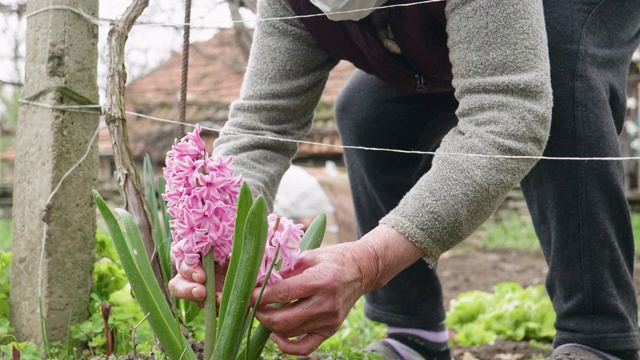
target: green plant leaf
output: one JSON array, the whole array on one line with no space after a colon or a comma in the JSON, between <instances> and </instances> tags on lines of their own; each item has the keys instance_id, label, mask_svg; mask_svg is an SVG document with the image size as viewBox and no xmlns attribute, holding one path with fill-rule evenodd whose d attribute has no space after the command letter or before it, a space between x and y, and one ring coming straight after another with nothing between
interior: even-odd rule
<instances>
[{"instance_id":1,"label":"green plant leaf","mask_svg":"<svg viewBox=\"0 0 640 360\"><path fill-rule=\"evenodd\" d=\"M166 201L159 196L160 212L162 216L162 225L156 230L164 232L163 240L161 242L158 250L161 258L161 264L164 264L162 269L168 269L162 271L168 271L169 276L165 279L171 279L171 271L173 266L170 255L170 251L172 240L170 223L169 222L172 218L170 214L167 211L167 206ZM162 195L165 191L165 178L159 175L157 185L157 193Z\"/></svg>"},{"instance_id":2,"label":"green plant leaf","mask_svg":"<svg viewBox=\"0 0 640 360\"><path fill-rule=\"evenodd\" d=\"M326 230L326 214L321 214L317 216L304 234L301 240L300 246L300 250L303 251L310 250L318 248L321 244Z\"/></svg>"},{"instance_id":3,"label":"green plant leaf","mask_svg":"<svg viewBox=\"0 0 640 360\"><path fill-rule=\"evenodd\" d=\"M230 301L230 297L234 286L234 282L229 280L229 274L236 274L240 265L240 256L244 243L244 229L249 211L253 204L253 197L249 187L246 183L243 183L240 190L236 214L236 219L234 233L234 240L232 250L232 254L227 271L227 277L224 282L218 323L217 336L220 336L222 328L221 328L226 316L227 311ZM238 253L238 257L233 255Z\"/></svg>"},{"instance_id":4,"label":"green plant leaf","mask_svg":"<svg viewBox=\"0 0 640 360\"><path fill-rule=\"evenodd\" d=\"M149 313L148 321L155 334L170 358L175 359L181 358L192 360L196 359L195 355L182 335L169 306L164 299L158 284L155 280L136 226L131 216L124 211L120 211L127 233L126 237L114 215L97 191L93 190L94 199L107 225L123 267L138 301L144 313ZM142 264L142 269L138 266Z\"/></svg>"},{"instance_id":5,"label":"green plant leaf","mask_svg":"<svg viewBox=\"0 0 640 360\"><path fill-rule=\"evenodd\" d=\"M137 226L132 216L125 209L115 209L122 220L125 227L125 231L124 235L127 242L132 250L132 256L136 266L143 278L144 282L148 287L154 299L157 304L166 304L166 302L155 277L149 261L146 254L146 250ZM164 318L169 319L173 319L174 315L167 303L167 307L159 306ZM174 335L180 334L178 330ZM134 293L137 291L134 287Z\"/></svg>"},{"instance_id":6,"label":"green plant leaf","mask_svg":"<svg viewBox=\"0 0 640 360\"><path fill-rule=\"evenodd\" d=\"M247 359L251 360L255 360L259 359L261 353L271 333L271 331L263 325L259 324L249 341L249 347L244 347L237 356L237 360L243 360ZM301 251L316 249L321 245L326 229L326 214L322 214L315 218L301 239L300 247ZM284 306L284 304L275 304L274 307L280 308Z\"/></svg>"},{"instance_id":7,"label":"green plant leaf","mask_svg":"<svg viewBox=\"0 0 640 360\"><path fill-rule=\"evenodd\" d=\"M228 273L225 282L233 282L230 298L234 300L228 304L227 313L223 321L222 331L218 336L217 344L211 359L220 360L230 360L235 359L242 341L243 335L242 329L247 315L251 294L254 288L266 244L266 239L268 230L266 202L263 197L259 196L249 210L245 227L241 254L232 254L232 258L239 255L239 263L243 265L238 267L236 272Z\"/></svg>"},{"instance_id":8,"label":"green plant leaf","mask_svg":"<svg viewBox=\"0 0 640 360\"><path fill-rule=\"evenodd\" d=\"M217 328L216 318L217 314L215 290L215 267L214 250L212 247L209 252L204 257L202 264L206 276L205 287L207 295L204 302L205 313L205 324L204 359L210 359L215 348L216 342L216 326Z\"/></svg>"},{"instance_id":9,"label":"green plant leaf","mask_svg":"<svg viewBox=\"0 0 640 360\"><path fill-rule=\"evenodd\" d=\"M260 291L255 303L259 304L262 298L265 289L267 285L272 272L276 264L280 249L280 245L278 245L264 280L260 289ZM251 343L251 332L254 318L258 307L254 306L251 311L247 319L243 332L247 331L247 336L246 347L250 349L252 348ZM274 231L277 229L279 222L277 222ZM262 348L260 348L261 353Z\"/></svg>"},{"instance_id":10,"label":"green plant leaf","mask_svg":"<svg viewBox=\"0 0 640 360\"><path fill-rule=\"evenodd\" d=\"M148 210L148 214L152 221L153 225L152 236L158 256L159 256L161 269L165 283L168 283L171 277L171 265L169 249L165 244L165 234L160 222L158 211L158 203L165 201L160 197L155 185L155 177L152 164L149 155L146 153L144 160L144 169L143 173L146 181L145 192L149 206Z\"/></svg>"},{"instance_id":11,"label":"green plant leaf","mask_svg":"<svg viewBox=\"0 0 640 360\"><path fill-rule=\"evenodd\" d=\"M12 342L5 345L0 345L0 356L2 356L2 359L10 359L14 347L19 353L21 360L40 360L44 357L38 352L37 347L34 342L22 342L20 343L16 342Z\"/></svg>"},{"instance_id":12,"label":"green plant leaf","mask_svg":"<svg viewBox=\"0 0 640 360\"><path fill-rule=\"evenodd\" d=\"M94 266L93 276L94 280L94 294L102 301L109 301L110 294L123 288L128 282L126 275L122 268L112 261L104 259L106 260L95 262Z\"/></svg>"},{"instance_id":13,"label":"green plant leaf","mask_svg":"<svg viewBox=\"0 0 640 360\"><path fill-rule=\"evenodd\" d=\"M39 311L40 321L42 336L42 345L44 353L48 355L50 352L50 346L48 338L48 331L46 319L43 313L42 302L42 301L41 297L38 301Z\"/></svg>"},{"instance_id":14,"label":"green plant leaf","mask_svg":"<svg viewBox=\"0 0 640 360\"><path fill-rule=\"evenodd\" d=\"M173 218L168 214L167 210L167 206L165 201L161 201L160 204L162 217L163 217L165 244L170 244L171 239L171 234L170 225L169 221ZM162 177L158 177L158 193L161 194L165 192L165 179Z\"/></svg>"},{"instance_id":15,"label":"green plant leaf","mask_svg":"<svg viewBox=\"0 0 640 360\"><path fill-rule=\"evenodd\" d=\"M181 314L182 320L187 324L194 322L201 314L203 310L197 306L194 302L188 300L182 299L177 299L176 303L179 310Z\"/></svg>"},{"instance_id":16,"label":"green plant leaf","mask_svg":"<svg viewBox=\"0 0 640 360\"><path fill-rule=\"evenodd\" d=\"M532 286L524 288L517 283L509 282L495 284L493 294L480 291L473 291L459 294L457 298L451 301L447 315L447 323L450 328L457 332L456 339L459 345L468 346L483 344L496 338L518 341L529 339L535 339L545 341L551 341L555 334L554 322L555 316L550 299L545 293L542 286Z\"/></svg>"}]
</instances>

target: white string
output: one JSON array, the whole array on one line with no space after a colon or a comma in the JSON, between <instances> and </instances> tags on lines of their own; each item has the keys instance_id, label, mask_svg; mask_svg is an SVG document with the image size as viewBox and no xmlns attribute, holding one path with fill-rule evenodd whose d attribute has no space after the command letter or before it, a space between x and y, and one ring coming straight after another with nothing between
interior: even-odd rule
<instances>
[{"instance_id":1,"label":"white string","mask_svg":"<svg viewBox=\"0 0 640 360\"><path fill-rule=\"evenodd\" d=\"M264 18L233 20L230 23L257 23L267 21L287 20L292 19L317 17L335 14L346 14L372 10L414 6L417 5L447 1L445 0L425 0L412 3L386 5L355 10L350 10L304 15L299 15L283 17ZM116 21L115 19L99 18L95 17L86 13L80 9L73 8L68 6L52 5L40 9L26 15L27 18L50 10L66 10L71 11L83 17L93 24L100 26L109 25ZM195 28L210 28L215 29L219 26L213 26L209 23L165 23L155 22L137 21L134 25L168 27L174 27L178 28L188 26Z\"/></svg>"},{"instance_id":2,"label":"white string","mask_svg":"<svg viewBox=\"0 0 640 360\"><path fill-rule=\"evenodd\" d=\"M98 109L102 109L102 105L55 105L39 102L32 101L23 99L18 99L19 103L31 105L44 108L62 110L82 109L89 108ZM95 113L95 111L85 111L85 113ZM80 112L79 110L75 112Z\"/></svg>"},{"instance_id":3,"label":"white string","mask_svg":"<svg viewBox=\"0 0 640 360\"><path fill-rule=\"evenodd\" d=\"M96 25L101 26L101 22L107 22L111 23L113 20L104 19L98 18L86 13L81 9L79 9L67 6L59 5L51 5L42 8L30 13L26 14L26 18L28 18L36 15L42 13L52 10L64 10L73 12L81 16L90 22Z\"/></svg>"},{"instance_id":4,"label":"white string","mask_svg":"<svg viewBox=\"0 0 640 360\"><path fill-rule=\"evenodd\" d=\"M232 22L258 22L278 20L283 20L303 18L308 18L324 16L335 14L342 14L355 13L365 11L381 9L385 9L401 7L406 7L430 3L443 2L447 0L424 0L418 2L403 4L396 4L365 8L354 10L339 11L306 15L300 15L285 17L266 18L251 20L237 20Z\"/></svg>"},{"instance_id":5,"label":"white string","mask_svg":"<svg viewBox=\"0 0 640 360\"><path fill-rule=\"evenodd\" d=\"M81 158L62 176L57 185L54 189L50 194L45 204L45 211L48 211L48 207L53 197L57 192L60 188L64 180L87 158L96 139L98 137L100 126L98 125L89 143L85 152ZM39 298L42 298L42 284L43 266L45 250L46 240L46 236L48 228L48 224L45 220L44 223L43 234L41 244L41 251L39 263L38 293Z\"/></svg>"},{"instance_id":6,"label":"white string","mask_svg":"<svg viewBox=\"0 0 640 360\"><path fill-rule=\"evenodd\" d=\"M567 161L609 161L640 160L640 156L618 157L561 157L539 156L517 155L486 154L470 153L461 153L438 151L420 151L358 146L329 144L309 141L284 138L273 136L252 134L239 132L228 130L223 131L227 134L231 134L263 139L302 144L321 146L332 148L364 150L367 151L379 151L405 154L450 156L484 158L507 159L527 159L544 160ZM83 105L70 107L65 105L53 105L24 100L20 98L19 102L25 104L44 107L52 109L60 109L79 112L83 107L96 109L97 105ZM128 111L124 113L155 121L174 124L183 124L178 121L156 117L135 112ZM200 126L204 129L220 133L222 130L204 126ZM195 127L196 124L184 123L185 126Z\"/></svg>"},{"instance_id":7,"label":"white string","mask_svg":"<svg viewBox=\"0 0 640 360\"><path fill-rule=\"evenodd\" d=\"M587 161L593 160L604 161L636 160L640 160L640 156L634 157L558 157L540 156L487 154L446 152L442 151L437 152L433 151L420 151L384 148L343 145L328 144L308 141L283 138L272 136L243 133L228 130L224 130L225 134L231 134L257 138L302 144L316 145L334 148L363 150L370 151L379 151L408 154L429 155L442 155L468 157L508 159L527 159L550 160ZM173 120L159 118L130 111L126 111L127 114L137 116L156 121L177 124L181 124L180 122ZM221 129L210 128L201 125L202 129L213 131L220 133ZM184 123L189 126L195 127L195 124Z\"/></svg>"}]
</instances>

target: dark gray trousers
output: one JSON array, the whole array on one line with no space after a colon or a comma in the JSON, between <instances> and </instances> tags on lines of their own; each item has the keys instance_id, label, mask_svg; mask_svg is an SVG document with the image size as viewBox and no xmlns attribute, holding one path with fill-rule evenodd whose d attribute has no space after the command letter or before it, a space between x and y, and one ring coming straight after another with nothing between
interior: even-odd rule
<instances>
[{"instance_id":1,"label":"dark gray trousers","mask_svg":"<svg viewBox=\"0 0 640 360\"><path fill-rule=\"evenodd\" d=\"M603 350L640 350L637 322L637 303L632 281L634 246L629 213L624 192L622 163L613 161L567 161L541 160L523 181L522 186L549 269L546 285L557 313L555 345L579 343ZM544 155L556 157L620 157L618 135L624 122L626 78L631 55L640 38L640 0L544 0L550 51L554 105L551 135ZM453 94L423 95L399 93L376 77L357 71L344 88L336 104L336 116L343 143L349 145L431 151L437 148L442 138L457 122L455 115L457 104ZM347 149L345 154L356 212L358 231L360 236L377 226L379 219L395 207L402 197L430 167L433 157ZM367 294L366 315L374 320L401 327L427 327L445 320L442 290L435 270L419 260L382 288Z\"/></svg>"}]
</instances>

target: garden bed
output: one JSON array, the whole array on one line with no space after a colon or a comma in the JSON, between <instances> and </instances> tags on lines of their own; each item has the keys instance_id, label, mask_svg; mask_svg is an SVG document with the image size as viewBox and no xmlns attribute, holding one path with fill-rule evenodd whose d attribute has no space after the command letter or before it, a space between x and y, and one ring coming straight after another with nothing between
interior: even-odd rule
<instances>
[{"instance_id":1,"label":"garden bed","mask_svg":"<svg viewBox=\"0 0 640 360\"><path fill-rule=\"evenodd\" d=\"M544 284L545 279L548 268L541 252L536 252L505 250L485 250L472 246L464 247L445 254L440 260L438 270L442 282L445 299L447 304L461 292L476 290L491 291L495 284L506 281L513 281L524 286ZM454 348L452 352L455 359L470 360L476 359L483 360L512 360L544 357L549 351L533 346L527 342L517 342L498 340L492 345L481 345L465 348L460 347ZM640 264L636 263L634 274L637 295L640 288Z\"/></svg>"},{"instance_id":2,"label":"garden bed","mask_svg":"<svg viewBox=\"0 0 640 360\"><path fill-rule=\"evenodd\" d=\"M524 286L544 284L545 277L548 269L541 253L509 250L487 250L463 247L443 255L439 263L438 270L443 287L446 304L460 293L474 290L491 291L494 285L501 282L512 281ZM480 345L466 348L460 347L455 348L451 351L455 359L470 360L476 359L483 360L513 360L545 357L549 352L531 345L527 342L518 342L499 340L490 345Z\"/></svg>"}]
</instances>

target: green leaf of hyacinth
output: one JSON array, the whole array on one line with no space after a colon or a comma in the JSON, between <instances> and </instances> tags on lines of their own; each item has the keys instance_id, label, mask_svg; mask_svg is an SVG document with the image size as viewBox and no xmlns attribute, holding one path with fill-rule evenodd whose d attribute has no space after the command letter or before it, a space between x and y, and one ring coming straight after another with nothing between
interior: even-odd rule
<instances>
[{"instance_id":1,"label":"green leaf of hyacinth","mask_svg":"<svg viewBox=\"0 0 640 360\"><path fill-rule=\"evenodd\" d=\"M259 294L255 302L257 304L259 304L262 298L265 289L267 285L272 272L276 264L278 258L279 252L281 247L278 245L266 275L261 286ZM243 330L243 334L245 331L247 334L247 339L245 347L252 348L251 343L251 334L253 322L255 315L257 311L257 306L254 306L251 310L249 315L246 320ZM277 229L279 222L279 220L274 227Z\"/></svg>"},{"instance_id":2,"label":"green leaf of hyacinth","mask_svg":"<svg viewBox=\"0 0 640 360\"><path fill-rule=\"evenodd\" d=\"M148 210L148 215L152 221L153 225L152 235L159 258L164 281L167 284L171 277L171 263L169 249L167 245L169 238L165 238L165 234L160 222L158 211L158 203L164 203L163 199L158 197L163 191L156 190L155 177L152 164L149 155L146 153L144 160L144 174L146 179L145 194L147 198L149 207Z\"/></svg>"},{"instance_id":3,"label":"green leaf of hyacinth","mask_svg":"<svg viewBox=\"0 0 640 360\"><path fill-rule=\"evenodd\" d=\"M124 236L126 241L130 244L130 248L133 249L132 254L133 259L145 283L149 288L156 303L160 304L167 303L158 285L146 253L146 250L137 226L132 216L125 209L115 209L124 224L125 230ZM173 320L175 316L168 305L159 307L164 318Z\"/></svg>"},{"instance_id":4,"label":"green leaf of hyacinth","mask_svg":"<svg viewBox=\"0 0 640 360\"><path fill-rule=\"evenodd\" d=\"M119 211L125 225L126 235L114 215L97 191L93 190L93 197L107 225L120 260L138 302L143 312L149 314L148 321L154 333L170 359L184 359L195 360L196 356L184 337L181 335L179 327L168 305L162 295L158 284L155 280L142 243L139 232L132 217L124 210Z\"/></svg>"},{"instance_id":5,"label":"green leaf of hyacinth","mask_svg":"<svg viewBox=\"0 0 640 360\"><path fill-rule=\"evenodd\" d=\"M249 359L250 360L258 360L267 341L271 333L272 332L263 325L261 323L249 340L249 346L248 351L246 347L241 350L236 359L241 360ZM301 251L316 249L320 246L324 237L326 226L326 214L321 214L314 220L305 233L301 241L300 246ZM274 304L275 307L280 308L284 306L284 304Z\"/></svg>"},{"instance_id":6,"label":"green leaf of hyacinth","mask_svg":"<svg viewBox=\"0 0 640 360\"><path fill-rule=\"evenodd\" d=\"M227 271L227 276L224 283L220 308L219 311L219 319L218 323L217 336L221 334L221 328L226 315L233 286L234 286L233 275L237 273L240 262L240 256L233 256L233 254L240 254L243 248L244 230L249 211L253 204L253 196L249 187L246 183L243 183L240 190L236 215L236 220L234 232L234 240L232 250L232 254Z\"/></svg>"},{"instance_id":7,"label":"green leaf of hyacinth","mask_svg":"<svg viewBox=\"0 0 640 360\"><path fill-rule=\"evenodd\" d=\"M243 336L243 327L248 311L251 295L254 288L266 244L266 239L268 231L267 212L267 205L263 197L259 196L249 210L245 227L241 254L232 254L232 258L239 255L239 266L235 273L228 274L225 283L232 281L233 283L230 298L234 300L227 304L227 312L222 325L212 360L234 360L241 344Z\"/></svg>"},{"instance_id":8,"label":"green leaf of hyacinth","mask_svg":"<svg viewBox=\"0 0 640 360\"><path fill-rule=\"evenodd\" d=\"M300 251L305 251L314 249L318 248L321 244L325 234L326 228L326 214L321 214L317 216L304 234L301 240L300 247Z\"/></svg>"},{"instance_id":9,"label":"green leaf of hyacinth","mask_svg":"<svg viewBox=\"0 0 640 360\"><path fill-rule=\"evenodd\" d=\"M215 281L215 267L214 250L212 247L209 252L203 257L202 264L206 277L205 285L206 293L211 295L206 296L204 303L205 319L204 358L202 359L210 359L216 346L216 335L217 329L216 316L217 310L216 312Z\"/></svg>"},{"instance_id":10,"label":"green leaf of hyacinth","mask_svg":"<svg viewBox=\"0 0 640 360\"><path fill-rule=\"evenodd\" d=\"M170 226L169 222L172 218L172 216L168 214L167 210L167 206L165 201L161 201L160 204L161 212L163 220L164 228L163 226L164 234L164 238L171 242L171 237ZM165 191L166 183L164 177L160 176L158 178L158 193L163 194Z\"/></svg>"},{"instance_id":11,"label":"green leaf of hyacinth","mask_svg":"<svg viewBox=\"0 0 640 360\"><path fill-rule=\"evenodd\" d=\"M153 225L152 231L152 235L155 246L158 248L160 244L164 234L158 231L159 227L158 204L156 194L154 174L150 159L147 153L144 158L143 167L143 182L145 185L145 195L147 199L149 207L147 216L148 215L152 221Z\"/></svg>"},{"instance_id":12,"label":"green leaf of hyacinth","mask_svg":"<svg viewBox=\"0 0 640 360\"><path fill-rule=\"evenodd\" d=\"M171 230L169 222L172 218L167 211L167 205L164 199L159 200L160 204L160 212L162 216L163 225L161 230L159 227L157 231L164 231L163 239L165 239L161 242L159 250L161 255L161 264L167 264L164 266L168 269L169 275L167 279L171 279L171 272L173 265L171 261L170 252L172 241ZM158 194L163 194L165 191L165 181L164 177L160 176L158 178L158 186L157 190Z\"/></svg>"}]
</instances>

